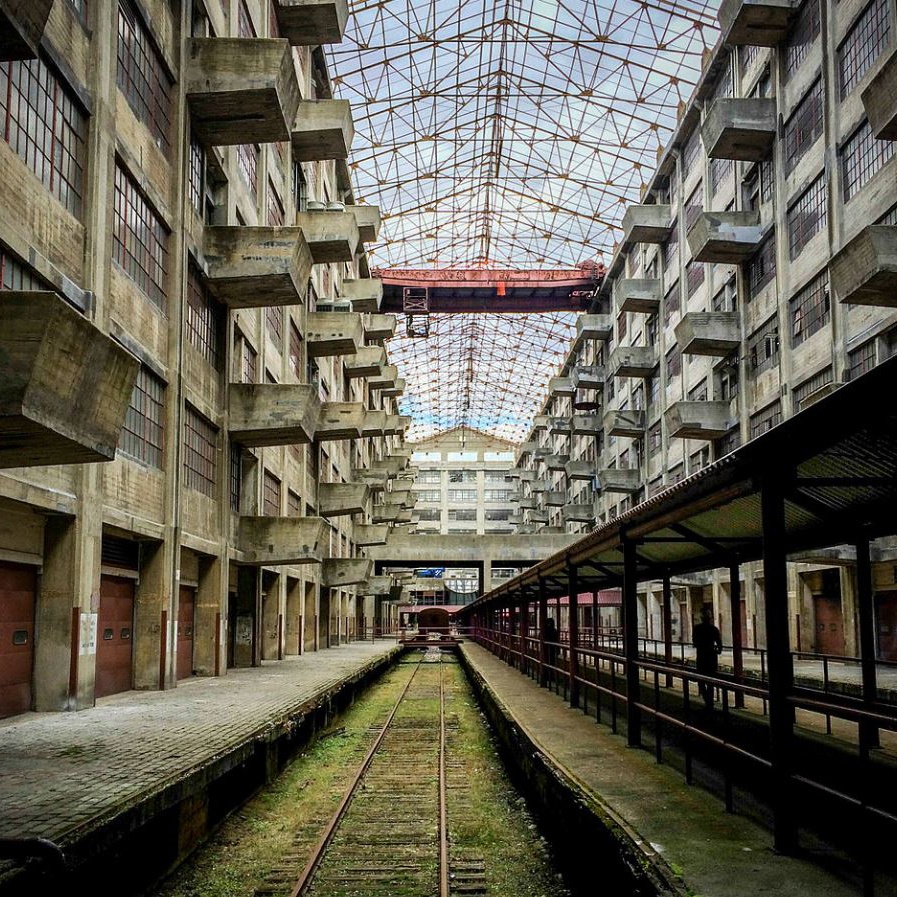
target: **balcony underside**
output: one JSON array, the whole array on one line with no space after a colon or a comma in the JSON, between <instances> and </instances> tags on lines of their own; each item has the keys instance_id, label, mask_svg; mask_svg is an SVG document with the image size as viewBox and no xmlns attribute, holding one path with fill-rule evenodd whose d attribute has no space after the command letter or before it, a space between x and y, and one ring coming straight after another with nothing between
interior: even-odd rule
<instances>
[{"instance_id":1,"label":"balcony underside","mask_svg":"<svg viewBox=\"0 0 897 897\"><path fill-rule=\"evenodd\" d=\"M248 447L258 447L309 443L314 439L316 423L320 412L320 402L316 387L304 384L255 384L233 383L229 388L228 430L235 442Z\"/></svg>"}]
</instances>

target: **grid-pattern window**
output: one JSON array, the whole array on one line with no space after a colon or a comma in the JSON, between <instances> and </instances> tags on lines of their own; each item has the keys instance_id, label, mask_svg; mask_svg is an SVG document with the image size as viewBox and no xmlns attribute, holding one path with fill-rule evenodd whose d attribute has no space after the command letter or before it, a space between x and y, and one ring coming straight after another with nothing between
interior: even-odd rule
<instances>
[{"instance_id":1,"label":"grid-pattern window","mask_svg":"<svg viewBox=\"0 0 897 897\"><path fill-rule=\"evenodd\" d=\"M502 501L510 501L512 497L512 491L503 489L499 490L491 489L486 489L484 493L484 500L493 502ZM451 496L451 490L450 491L450 498Z\"/></svg>"},{"instance_id":2,"label":"grid-pattern window","mask_svg":"<svg viewBox=\"0 0 897 897\"><path fill-rule=\"evenodd\" d=\"M230 507L233 512L239 513L242 488L242 449L236 443L230 443L229 481Z\"/></svg>"},{"instance_id":3,"label":"grid-pattern window","mask_svg":"<svg viewBox=\"0 0 897 897\"><path fill-rule=\"evenodd\" d=\"M627 335L627 315L625 311L619 313L617 320L617 339L619 343Z\"/></svg>"},{"instance_id":4,"label":"grid-pattern window","mask_svg":"<svg viewBox=\"0 0 897 897\"><path fill-rule=\"evenodd\" d=\"M263 512L264 516L280 516L281 496L281 480L269 471L265 470L263 478Z\"/></svg>"},{"instance_id":5,"label":"grid-pattern window","mask_svg":"<svg viewBox=\"0 0 897 897\"><path fill-rule=\"evenodd\" d=\"M763 48L758 46L743 46L738 48L740 60L740 65L742 73L747 72L759 56Z\"/></svg>"},{"instance_id":6,"label":"grid-pattern window","mask_svg":"<svg viewBox=\"0 0 897 897\"><path fill-rule=\"evenodd\" d=\"M416 493L419 501L437 502L441 501L441 490L437 489L430 489L426 490L418 490Z\"/></svg>"},{"instance_id":7,"label":"grid-pattern window","mask_svg":"<svg viewBox=\"0 0 897 897\"><path fill-rule=\"evenodd\" d=\"M420 470L415 479L415 483L440 483L441 481L442 474L440 470Z\"/></svg>"},{"instance_id":8,"label":"grid-pattern window","mask_svg":"<svg viewBox=\"0 0 897 897\"><path fill-rule=\"evenodd\" d=\"M287 514L291 517L299 517L302 513L302 504L300 496L292 490L288 488L287 493Z\"/></svg>"},{"instance_id":9,"label":"grid-pattern window","mask_svg":"<svg viewBox=\"0 0 897 897\"><path fill-rule=\"evenodd\" d=\"M848 380L853 380L872 369L875 365L875 340L870 340L856 349L848 353L846 374Z\"/></svg>"},{"instance_id":10,"label":"grid-pattern window","mask_svg":"<svg viewBox=\"0 0 897 897\"><path fill-rule=\"evenodd\" d=\"M243 383L257 383L258 375L257 353L248 341L244 338L242 342L242 352L241 356L242 360L241 369Z\"/></svg>"},{"instance_id":11,"label":"grid-pattern window","mask_svg":"<svg viewBox=\"0 0 897 897\"><path fill-rule=\"evenodd\" d=\"M760 189L761 193L761 202L766 203L772 200L774 192L774 160L771 158L761 162L759 165Z\"/></svg>"},{"instance_id":12,"label":"grid-pattern window","mask_svg":"<svg viewBox=\"0 0 897 897\"><path fill-rule=\"evenodd\" d=\"M689 401L706 401L708 397L708 386L706 378L702 380L688 391L687 396Z\"/></svg>"},{"instance_id":13,"label":"grid-pattern window","mask_svg":"<svg viewBox=\"0 0 897 897\"><path fill-rule=\"evenodd\" d=\"M165 69L161 57L153 44L148 31L128 0L119 0L117 84L137 118L145 124L164 154L168 155L170 147L172 80Z\"/></svg>"},{"instance_id":14,"label":"grid-pattern window","mask_svg":"<svg viewBox=\"0 0 897 897\"><path fill-rule=\"evenodd\" d=\"M241 177L253 196L257 196L258 186L258 167L260 152L259 146L255 144L243 144L237 146L237 159L238 167Z\"/></svg>"},{"instance_id":15,"label":"grid-pattern window","mask_svg":"<svg viewBox=\"0 0 897 897\"><path fill-rule=\"evenodd\" d=\"M765 286L774 280L776 272L775 232L770 232L765 239L754 256L747 264L748 300L754 299Z\"/></svg>"},{"instance_id":16,"label":"grid-pattern window","mask_svg":"<svg viewBox=\"0 0 897 897\"><path fill-rule=\"evenodd\" d=\"M302 358L302 336L296 324L290 318L289 333L289 359L290 367L294 375L297 379L302 380L303 373Z\"/></svg>"},{"instance_id":17,"label":"grid-pattern window","mask_svg":"<svg viewBox=\"0 0 897 897\"><path fill-rule=\"evenodd\" d=\"M210 497L214 497L217 475L217 447L218 431L216 427L187 404L185 421L184 460L185 483L188 488L194 489Z\"/></svg>"},{"instance_id":18,"label":"grid-pattern window","mask_svg":"<svg viewBox=\"0 0 897 897\"><path fill-rule=\"evenodd\" d=\"M789 208L787 212L787 223L790 259L796 258L812 237L826 226L827 218L826 185L826 175L822 174L807 188Z\"/></svg>"},{"instance_id":19,"label":"grid-pattern window","mask_svg":"<svg viewBox=\"0 0 897 897\"><path fill-rule=\"evenodd\" d=\"M195 136L191 135L188 160L188 193L191 204L198 215L202 218L204 203L204 174L206 161L205 156L205 149Z\"/></svg>"},{"instance_id":20,"label":"grid-pattern window","mask_svg":"<svg viewBox=\"0 0 897 897\"><path fill-rule=\"evenodd\" d=\"M165 384L146 368L142 366L139 370L121 433L118 448L124 454L156 468L162 468L164 422L163 417Z\"/></svg>"},{"instance_id":21,"label":"grid-pattern window","mask_svg":"<svg viewBox=\"0 0 897 897\"><path fill-rule=\"evenodd\" d=\"M211 295L202 282L199 272L195 265L191 262L188 269L186 323L188 341L214 369L219 369L222 359L221 344L224 327L224 309Z\"/></svg>"},{"instance_id":22,"label":"grid-pattern window","mask_svg":"<svg viewBox=\"0 0 897 897\"><path fill-rule=\"evenodd\" d=\"M846 97L856 86L873 64L889 40L890 28L888 0L872 0L855 22L837 51L840 98Z\"/></svg>"},{"instance_id":23,"label":"grid-pattern window","mask_svg":"<svg viewBox=\"0 0 897 897\"><path fill-rule=\"evenodd\" d=\"M798 162L822 134L824 109L822 80L817 79L800 102L786 124L784 130L784 160L786 174L793 170Z\"/></svg>"},{"instance_id":24,"label":"grid-pattern window","mask_svg":"<svg viewBox=\"0 0 897 897\"><path fill-rule=\"evenodd\" d=\"M791 325L791 346L797 346L829 323L831 314L828 274L824 271L793 296L789 302Z\"/></svg>"},{"instance_id":25,"label":"grid-pattern window","mask_svg":"<svg viewBox=\"0 0 897 897\"><path fill-rule=\"evenodd\" d=\"M716 458L721 458L733 451L741 445L741 433L739 427L735 427L717 441L716 446Z\"/></svg>"},{"instance_id":26,"label":"grid-pattern window","mask_svg":"<svg viewBox=\"0 0 897 897\"><path fill-rule=\"evenodd\" d=\"M292 182L294 206L296 212L302 212L307 210L308 192L307 182L304 175L301 164L298 160L294 160L293 165L293 175Z\"/></svg>"},{"instance_id":27,"label":"grid-pattern window","mask_svg":"<svg viewBox=\"0 0 897 897\"><path fill-rule=\"evenodd\" d=\"M120 165L116 165L115 176L114 206L113 255L115 260L150 299L160 307L164 305L166 294L168 251L168 233L163 223L155 214L135 184Z\"/></svg>"},{"instance_id":28,"label":"grid-pattern window","mask_svg":"<svg viewBox=\"0 0 897 897\"><path fill-rule=\"evenodd\" d=\"M691 173L701 153L701 146L700 129L696 128L692 133L686 142L682 152L682 174L684 179Z\"/></svg>"},{"instance_id":29,"label":"grid-pattern window","mask_svg":"<svg viewBox=\"0 0 897 897\"><path fill-rule=\"evenodd\" d=\"M451 483L475 483L477 479L477 472L474 470L452 470L448 472L448 481Z\"/></svg>"},{"instance_id":30,"label":"grid-pattern window","mask_svg":"<svg viewBox=\"0 0 897 897\"><path fill-rule=\"evenodd\" d=\"M253 38L258 36L245 0L240 0L238 12L238 36L242 38Z\"/></svg>"},{"instance_id":31,"label":"grid-pattern window","mask_svg":"<svg viewBox=\"0 0 897 897\"><path fill-rule=\"evenodd\" d=\"M750 335L747 342L748 358L750 367L753 373L758 374L778 364L779 354L779 340L777 316L773 316Z\"/></svg>"},{"instance_id":32,"label":"grid-pattern window","mask_svg":"<svg viewBox=\"0 0 897 897\"><path fill-rule=\"evenodd\" d=\"M23 263L0 247L0 289L7 290L27 291L34 290L45 290L49 288L45 282L30 271Z\"/></svg>"},{"instance_id":33,"label":"grid-pattern window","mask_svg":"<svg viewBox=\"0 0 897 897\"><path fill-rule=\"evenodd\" d=\"M735 278L731 277L724 285L713 297L711 305L714 312L729 312L735 310L737 301L737 292Z\"/></svg>"},{"instance_id":34,"label":"grid-pattern window","mask_svg":"<svg viewBox=\"0 0 897 897\"><path fill-rule=\"evenodd\" d=\"M659 420L649 428L647 435L647 448L649 454L653 454L661 449L662 443L662 426Z\"/></svg>"},{"instance_id":35,"label":"grid-pattern window","mask_svg":"<svg viewBox=\"0 0 897 897\"><path fill-rule=\"evenodd\" d=\"M476 490L460 489L448 489L448 501L474 502L477 500L477 494ZM507 492L508 498L510 497L510 493Z\"/></svg>"},{"instance_id":36,"label":"grid-pattern window","mask_svg":"<svg viewBox=\"0 0 897 897\"><path fill-rule=\"evenodd\" d=\"M691 259L686 266L685 273L687 297L690 298L699 288L704 283L705 277L705 266L703 262L699 262Z\"/></svg>"},{"instance_id":37,"label":"grid-pattern window","mask_svg":"<svg viewBox=\"0 0 897 897\"><path fill-rule=\"evenodd\" d=\"M477 517L477 513L476 509L455 509L453 508L448 510L448 521L475 521Z\"/></svg>"},{"instance_id":38,"label":"grid-pattern window","mask_svg":"<svg viewBox=\"0 0 897 897\"><path fill-rule=\"evenodd\" d=\"M749 421L750 429L750 438L752 439L771 429L782 421L781 401L777 400L762 410L751 416Z\"/></svg>"},{"instance_id":39,"label":"grid-pattern window","mask_svg":"<svg viewBox=\"0 0 897 897\"><path fill-rule=\"evenodd\" d=\"M23 62L7 62L0 65L0 114L2 118L3 138L56 199L75 217L81 218L87 130L87 117L66 86L40 58Z\"/></svg>"},{"instance_id":40,"label":"grid-pattern window","mask_svg":"<svg viewBox=\"0 0 897 897\"><path fill-rule=\"evenodd\" d=\"M739 389L739 369L737 364L721 366L715 373L716 391L717 397L721 400L732 400L738 395Z\"/></svg>"},{"instance_id":41,"label":"grid-pattern window","mask_svg":"<svg viewBox=\"0 0 897 897\"><path fill-rule=\"evenodd\" d=\"M668 382L679 376L681 372L681 352L677 345L666 354L666 376Z\"/></svg>"},{"instance_id":42,"label":"grid-pattern window","mask_svg":"<svg viewBox=\"0 0 897 897\"><path fill-rule=\"evenodd\" d=\"M416 513L420 521L439 521L441 518L441 513L439 509L420 509Z\"/></svg>"},{"instance_id":43,"label":"grid-pattern window","mask_svg":"<svg viewBox=\"0 0 897 897\"><path fill-rule=\"evenodd\" d=\"M662 304L662 311L664 326L669 326L674 314L680 310L679 282L677 281L665 295Z\"/></svg>"},{"instance_id":44,"label":"grid-pattern window","mask_svg":"<svg viewBox=\"0 0 897 897\"><path fill-rule=\"evenodd\" d=\"M792 76L808 56L813 43L819 35L821 27L820 10L820 0L805 0L798 10L788 35L785 48L785 76L786 80Z\"/></svg>"},{"instance_id":45,"label":"grid-pattern window","mask_svg":"<svg viewBox=\"0 0 897 897\"><path fill-rule=\"evenodd\" d=\"M685 205L685 216L686 232L688 232L700 216L703 210L703 186L699 183L695 189L688 198Z\"/></svg>"},{"instance_id":46,"label":"grid-pattern window","mask_svg":"<svg viewBox=\"0 0 897 897\"><path fill-rule=\"evenodd\" d=\"M283 226L285 222L285 213L283 205L272 182L269 179L267 196L268 200L268 222L269 226Z\"/></svg>"},{"instance_id":47,"label":"grid-pattern window","mask_svg":"<svg viewBox=\"0 0 897 897\"><path fill-rule=\"evenodd\" d=\"M801 410L802 403L812 394L826 385L833 382L833 371L831 365L820 371L794 388L793 393L793 411Z\"/></svg>"},{"instance_id":48,"label":"grid-pattern window","mask_svg":"<svg viewBox=\"0 0 897 897\"><path fill-rule=\"evenodd\" d=\"M730 159L721 159L717 158L710 161L710 178L711 196L715 196L723 185L725 181L731 177L734 170L734 162Z\"/></svg>"},{"instance_id":49,"label":"grid-pattern window","mask_svg":"<svg viewBox=\"0 0 897 897\"><path fill-rule=\"evenodd\" d=\"M486 509L484 513L484 519L487 521L509 521L511 512L509 509Z\"/></svg>"},{"instance_id":50,"label":"grid-pattern window","mask_svg":"<svg viewBox=\"0 0 897 897\"><path fill-rule=\"evenodd\" d=\"M267 306L265 312L266 330L269 338L279 351L283 346L283 334L284 312L283 308L279 306Z\"/></svg>"},{"instance_id":51,"label":"grid-pattern window","mask_svg":"<svg viewBox=\"0 0 897 897\"><path fill-rule=\"evenodd\" d=\"M733 92L732 64L731 63L732 58L731 55L726 59L724 70L719 77L714 87L712 97L713 99L731 97Z\"/></svg>"},{"instance_id":52,"label":"grid-pattern window","mask_svg":"<svg viewBox=\"0 0 897 897\"><path fill-rule=\"evenodd\" d=\"M840 151L841 173L844 201L849 201L883 166L894 154L894 142L887 140L875 140L870 124L866 121L845 141Z\"/></svg>"}]
</instances>

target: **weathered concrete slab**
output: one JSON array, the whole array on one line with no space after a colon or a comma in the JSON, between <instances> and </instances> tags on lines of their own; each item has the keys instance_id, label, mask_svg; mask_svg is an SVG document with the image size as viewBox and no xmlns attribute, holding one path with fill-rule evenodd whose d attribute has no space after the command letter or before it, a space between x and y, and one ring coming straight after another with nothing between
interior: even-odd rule
<instances>
[{"instance_id":1,"label":"weathered concrete slab","mask_svg":"<svg viewBox=\"0 0 897 897\"><path fill-rule=\"evenodd\" d=\"M671 207L667 205L643 204L635 204L627 207L622 220L623 236L623 242L627 244L638 243L656 244L665 242L669 237L672 228Z\"/></svg>"},{"instance_id":2,"label":"weathered concrete slab","mask_svg":"<svg viewBox=\"0 0 897 897\"><path fill-rule=\"evenodd\" d=\"M776 133L777 119L776 100L768 98L718 98L711 106L702 125L702 139L708 159L729 159L739 161L762 161L770 156Z\"/></svg>"},{"instance_id":3,"label":"weathered concrete slab","mask_svg":"<svg viewBox=\"0 0 897 897\"><path fill-rule=\"evenodd\" d=\"M682 353L690 355L725 356L737 349L740 344L740 328L738 312L687 312L677 324L674 331L677 342Z\"/></svg>"},{"instance_id":4,"label":"weathered concrete slab","mask_svg":"<svg viewBox=\"0 0 897 897\"><path fill-rule=\"evenodd\" d=\"M897 307L897 225L872 225L865 228L832 258L829 269L831 286L836 298L843 303L889 307Z\"/></svg>"},{"instance_id":5,"label":"weathered concrete slab","mask_svg":"<svg viewBox=\"0 0 897 897\"><path fill-rule=\"evenodd\" d=\"M652 376L658 365L656 350L654 346L620 346L612 351L608 361L608 368L612 377L630 377L647 378Z\"/></svg>"},{"instance_id":6,"label":"weathered concrete slab","mask_svg":"<svg viewBox=\"0 0 897 897\"><path fill-rule=\"evenodd\" d=\"M663 414L669 438L696 439L712 440L722 437L737 424L737 420L731 414L731 407L729 401L691 401L683 400L672 404Z\"/></svg>"},{"instance_id":7,"label":"weathered concrete slab","mask_svg":"<svg viewBox=\"0 0 897 897\"><path fill-rule=\"evenodd\" d=\"M370 488L364 483L320 483L318 487L318 511L321 516L328 518L363 513L370 494Z\"/></svg>"},{"instance_id":8,"label":"weathered concrete slab","mask_svg":"<svg viewBox=\"0 0 897 897\"><path fill-rule=\"evenodd\" d=\"M344 211L324 211L299 212L296 216L296 224L302 229L311 251L314 264L327 264L353 261L360 242L360 236L354 215Z\"/></svg>"},{"instance_id":9,"label":"weathered concrete slab","mask_svg":"<svg viewBox=\"0 0 897 897\"><path fill-rule=\"evenodd\" d=\"M383 292L382 280L372 278L359 278L354 280L348 279L343 280L341 287L341 294L344 298L349 300L353 311L360 312L374 313L378 311L382 302Z\"/></svg>"},{"instance_id":10,"label":"weathered concrete slab","mask_svg":"<svg viewBox=\"0 0 897 897\"><path fill-rule=\"evenodd\" d=\"M694 261L728 264L739 264L748 260L759 248L762 236L759 211L701 212L687 233L687 238Z\"/></svg>"},{"instance_id":11,"label":"weathered concrete slab","mask_svg":"<svg viewBox=\"0 0 897 897\"><path fill-rule=\"evenodd\" d=\"M325 521L320 517L290 517L240 516L237 543L243 555L241 563L256 566L317 563L321 562L327 549L327 541L324 537Z\"/></svg>"},{"instance_id":12,"label":"weathered concrete slab","mask_svg":"<svg viewBox=\"0 0 897 897\"><path fill-rule=\"evenodd\" d=\"M624 278L617 281L614 288L615 302L620 311L647 314L657 314L662 296L662 282L658 279L632 278Z\"/></svg>"},{"instance_id":13,"label":"weathered concrete slab","mask_svg":"<svg viewBox=\"0 0 897 897\"><path fill-rule=\"evenodd\" d=\"M322 585L326 587L341 587L363 583L366 581L372 570L373 562L365 558L329 558L324 560L322 567Z\"/></svg>"},{"instance_id":14,"label":"weathered concrete slab","mask_svg":"<svg viewBox=\"0 0 897 897\"><path fill-rule=\"evenodd\" d=\"M41 41L54 0L0 0L0 61L32 59L37 57Z\"/></svg>"},{"instance_id":15,"label":"weathered concrete slab","mask_svg":"<svg viewBox=\"0 0 897 897\"><path fill-rule=\"evenodd\" d=\"M290 136L294 159L301 162L322 161L348 158L354 136L354 128L350 103L345 100L325 99L321 100L300 100Z\"/></svg>"},{"instance_id":16,"label":"weathered concrete slab","mask_svg":"<svg viewBox=\"0 0 897 897\"><path fill-rule=\"evenodd\" d=\"M611 409L604 415L604 427L608 436L618 436L636 438L640 438L644 435L646 424L646 415L644 410L638 409Z\"/></svg>"},{"instance_id":17,"label":"weathered concrete slab","mask_svg":"<svg viewBox=\"0 0 897 897\"><path fill-rule=\"evenodd\" d=\"M598 471L598 483L600 488L603 492L630 494L638 491L641 485L641 475L639 470L635 468L624 469L602 469Z\"/></svg>"},{"instance_id":18,"label":"weathered concrete slab","mask_svg":"<svg viewBox=\"0 0 897 897\"><path fill-rule=\"evenodd\" d=\"M306 318L306 345L309 356L313 358L346 355L355 355L363 343L363 328L361 314L353 312L308 312Z\"/></svg>"},{"instance_id":19,"label":"weathered concrete slab","mask_svg":"<svg viewBox=\"0 0 897 897\"><path fill-rule=\"evenodd\" d=\"M328 441L360 438L364 422L365 410L362 403L349 403L323 402L321 407L315 431L315 438L320 441Z\"/></svg>"},{"instance_id":20,"label":"weathered concrete slab","mask_svg":"<svg viewBox=\"0 0 897 897\"><path fill-rule=\"evenodd\" d=\"M723 0L718 11L718 18L721 33L725 42L732 46L758 46L775 47L785 40L796 11L796 4L788 0Z\"/></svg>"},{"instance_id":21,"label":"weathered concrete slab","mask_svg":"<svg viewBox=\"0 0 897 897\"><path fill-rule=\"evenodd\" d=\"M245 446L255 447L310 443L314 438L316 424L320 411L320 401L317 388L306 384L261 384L233 383L229 385L228 429L232 439Z\"/></svg>"},{"instance_id":22,"label":"weathered concrete slab","mask_svg":"<svg viewBox=\"0 0 897 897\"><path fill-rule=\"evenodd\" d=\"M280 34L293 45L310 47L341 42L348 19L348 0L272 0Z\"/></svg>"}]
</instances>

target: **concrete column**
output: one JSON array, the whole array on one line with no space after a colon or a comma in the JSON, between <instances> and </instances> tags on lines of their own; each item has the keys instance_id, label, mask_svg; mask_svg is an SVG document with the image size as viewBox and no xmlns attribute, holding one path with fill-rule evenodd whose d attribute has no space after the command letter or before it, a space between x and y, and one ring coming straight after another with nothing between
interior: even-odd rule
<instances>
[{"instance_id":1,"label":"concrete column","mask_svg":"<svg viewBox=\"0 0 897 897\"><path fill-rule=\"evenodd\" d=\"M261 659L266 660L276 660L282 658L283 608L285 604L285 597L284 576L264 571L263 576L262 603L262 626Z\"/></svg>"},{"instance_id":2,"label":"concrete column","mask_svg":"<svg viewBox=\"0 0 897 897\"><path fill-rule=\"evenodd\" d=\"M170 545L166 542L145 542L141 544L140 579L136 591L134 622L134 687L138 689L174 688L176 680L174 669L176 659L173 635L177 618L177 607L170 591L171 579L169 573L174 563Z\"/></svg>"},{"instance_id":3,"label":"concrete column","mask_svg":"<svg viewBox=\"0 0 897 897\"><path fill-rule=\"evenodd\" d=\"M286 577L286 586L285 611L283 628L284 636L283 652L286 656L301 654L302 638L302 614L303 610L302 603L302 583L298 578Z\"/></svg>"},{"instance_id":4,"label":"concrete column","mask_svg":"<svg viewBox=\"0 0 897 897\"><path fill-rule=\"evenodd\" d=\"M219 557L201 557L199 561L199 575L196 596L194 651L194 668L196 675L207 676L218 675L226 671L226 648L223 623L227 618L227 566Z\"/></svg>"}]
</instances>

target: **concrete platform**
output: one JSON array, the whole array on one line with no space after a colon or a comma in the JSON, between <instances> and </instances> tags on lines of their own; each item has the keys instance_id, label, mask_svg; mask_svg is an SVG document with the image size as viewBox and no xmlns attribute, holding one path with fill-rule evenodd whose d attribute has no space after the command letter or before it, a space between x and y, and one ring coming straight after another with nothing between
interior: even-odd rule
<instances>
[{"instance_id":1,"label":"concrete platform","mask_svg":"<svg viewBox=\"0 0 897 897\"><path fill-rule=\"evenodd\" d=\"M511 723L551 768L551 773L577 796L577 803L590 803L620 844L634 854L632 865L651 869L651 876L661 893L701 895L705 897L742 897L746 894L788 897L811 894L815 897L845 897L859 894L862 890L807 859L778 855L772 850L772 833L745 816L727 813L718 797L698 787L688 786L680 774L671 767L657 764L651 751L627 748L626 741L550 692L469 640L459 649L467 664ZM598 862L593 856L583 862Z\"/></svg>"}]
</instances>

